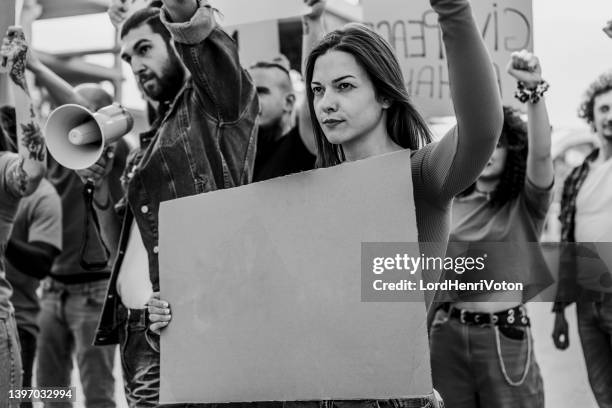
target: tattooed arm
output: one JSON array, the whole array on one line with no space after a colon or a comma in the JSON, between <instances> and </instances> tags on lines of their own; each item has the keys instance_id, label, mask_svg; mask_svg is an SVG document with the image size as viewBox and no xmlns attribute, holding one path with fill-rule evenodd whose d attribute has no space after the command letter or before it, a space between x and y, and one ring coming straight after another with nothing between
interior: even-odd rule
<instances>
[{"instance_id":1,"label":"tattooed arm","mask_svg":"<svg viewBox=\"0 0 612 408\"><path fill-rule=\"evenodd\" d=\"M35 53L30 50L26 61L26 68L33 73L39 86L46 88L51 98L56 105L75 104L92 108L87 100L80 96L75 90L75 88L46 66L36 57Z\"/></svg>"},{"instance_id":2,"label":"tattooed arm","mask_svg":"<svg viewBox=\"0 0 612 408\"><path fill-rule=\"evenodd\" d=\"M0 71L9 73L10 85L14 94L17 125L17 134L19 161L9 168L7 176L8 186L12 193L17 196L26 196L32 193L37 187L45 172L46 166L46 149L41 131L29 93L25 74L26 60L28 48L23 32L20 27L9 27L7 34L3 40L0 52Z\"/></svg>"}]
</instances>

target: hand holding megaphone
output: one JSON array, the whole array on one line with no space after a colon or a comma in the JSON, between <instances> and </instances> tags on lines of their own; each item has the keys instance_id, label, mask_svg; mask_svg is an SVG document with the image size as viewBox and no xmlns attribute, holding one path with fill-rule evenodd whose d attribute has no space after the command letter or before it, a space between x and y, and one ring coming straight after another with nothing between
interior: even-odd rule
<instances>
[{"instance_id":1,"label":"hand holding megaphone","mask_svg":"<svg viewBox=\"0 0 612 408\"><path fill-rule=\"evenodd\" d=\"M88 168L79 170L75 170L76 173L81 179L84 184L91 183L96 187L99 186L112 170L114 162L114 146L107 146L104 152L98 160L98 161Z\"/></svg>"},{"instance_id":2,"label":"hand holding megaphone","mask_svg":"<svg viewBox=\"0 0 612 408\"><path fill-rule=\"evenodd\" d=\"M61 106L54 110L48 118L45 130L47 147L50 153L58 163L65 167L76 170L88 168L95 164L101 157L106 147L129 132L133 126L133 118L125 108L118 104L113 104L103 108L94 113L79 105L70 104Z\"/></svg>"}]
</instances>

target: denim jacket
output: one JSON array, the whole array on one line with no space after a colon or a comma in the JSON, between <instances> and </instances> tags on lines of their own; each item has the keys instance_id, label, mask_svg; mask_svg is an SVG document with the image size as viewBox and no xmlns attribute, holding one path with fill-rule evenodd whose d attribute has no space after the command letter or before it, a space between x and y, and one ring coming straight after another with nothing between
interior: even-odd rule
<instances>
[{"instance_id":1,"label":"denim jacket","mask_svg":"<svg viewBox=\"0 0 612 408\"><path fill-rule=\"evenodd\" d=\"M189 22L171 23L162 8L161 19L171 33L179 55L191 75L177 96L148 144L141 153L139 162L128 172L126 194L127 204L119 246L97 332L94 341L97 346L118 343L116 311L120 301L116 289L117 278L127 245L131 223L136 221L148 256L150 277L154 291L159 291L158 238L158 210L161 202L223 188L230 188L251 182L254 163L259 106L256 92L250 77L240 65L236 46L231 38L216 25L212 8L203 2Z\"/></svg>"}]
</instances>

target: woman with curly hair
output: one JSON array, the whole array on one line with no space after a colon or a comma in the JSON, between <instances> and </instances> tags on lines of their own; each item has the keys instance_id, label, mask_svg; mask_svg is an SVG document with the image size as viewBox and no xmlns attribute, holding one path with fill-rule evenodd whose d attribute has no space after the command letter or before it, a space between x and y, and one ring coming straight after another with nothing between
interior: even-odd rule
<instances>
[{"instance_id":1,"label":"woman with curly hair","mask_svg":"<svg viewBox=\"0 0 612 408\"><path fill-rule=\"evenodd\" d=\"M486 270L466 272L461 281L487 279L523 283L525 288L541 283L543 260L539 251L527 243L538 241L552 197L553 167L550 151L551 133L546 107L541 97L547 86L542 77L538 59L529 52L514 53L507 71L520 82L517 97L527 103L528 121L527 125L513 108L504 108L504 124L500 139L486 166L474 184L457 196L453 205L450 241L460 243L457 247L470 243L470 250L480 247L489 249ZM434 385L449 406L461 408L482 407L544 407L543 385L538 366L533 355L529 318L523 304L532 294L525 291L461 292L453 303L448 303L437 311L431 329L431 348Z\"/></svg>"}]
</instances>

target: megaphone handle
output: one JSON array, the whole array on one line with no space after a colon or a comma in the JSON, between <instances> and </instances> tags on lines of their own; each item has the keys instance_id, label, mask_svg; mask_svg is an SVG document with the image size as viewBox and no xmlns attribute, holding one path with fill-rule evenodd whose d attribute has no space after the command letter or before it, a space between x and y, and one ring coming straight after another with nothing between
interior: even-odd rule
<instances>
[{"instance_id":1,"label":"megaphone handle","mask_svg":"<svg viewBox=\"0 0 612 408\"><path fill-rule=\"evenodd\" d=\"M100 227L98 218L95 209L93 208L93 204L95 189L94 183L90 180L88 180L85 185L83 190L83 194L85 205L84 225L83 236L80 252L80 264L83 269L96 272L102 271L107 268L111 253L104 241L100 233ZM98 261L90 261L86 259L87 249L89 245L90 219L93 221L93 225L99 240L104 250L105 254L104 260Z\"/></svg>"}]
</instances>

